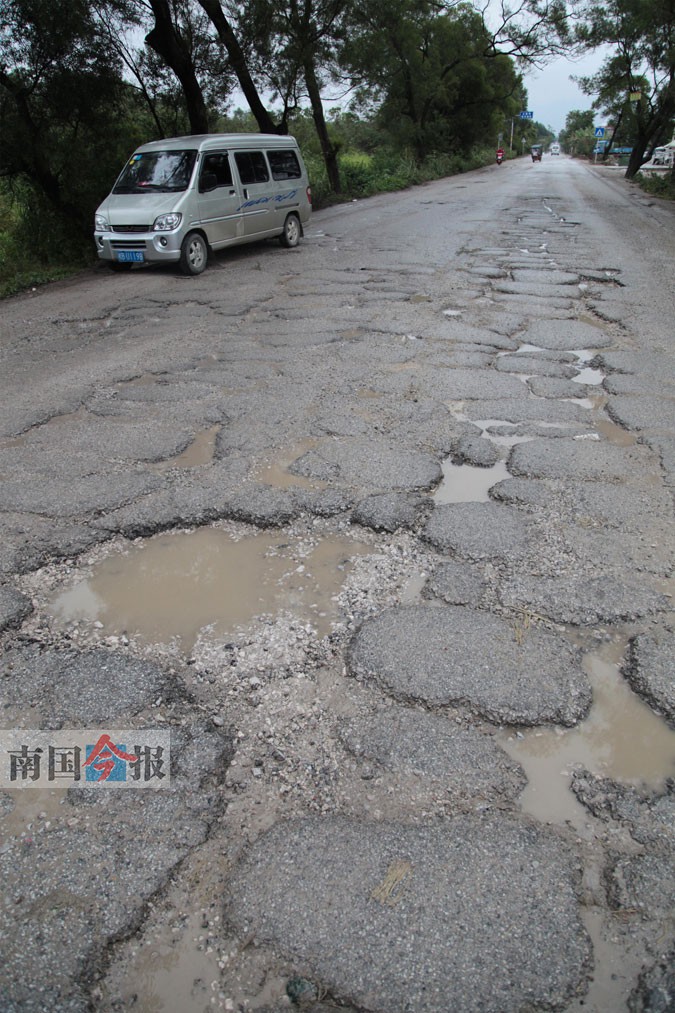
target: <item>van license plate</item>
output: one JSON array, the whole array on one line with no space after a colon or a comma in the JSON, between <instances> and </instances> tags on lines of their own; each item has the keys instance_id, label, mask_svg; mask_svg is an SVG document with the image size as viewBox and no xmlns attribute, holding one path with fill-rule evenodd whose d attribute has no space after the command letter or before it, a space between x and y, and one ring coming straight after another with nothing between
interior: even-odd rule
<instances>
[{"instance_id":1,"label":"van license plate","mask_svg":"<svg viewBox=\"0 0 675 1013\"><path fill-rule=\"evenodd\" d=\"M144 262L144 255L142 251L127 251L122 250L116 251L117 255L117 260L120 262Z\"/></svg>"}]
</instances>

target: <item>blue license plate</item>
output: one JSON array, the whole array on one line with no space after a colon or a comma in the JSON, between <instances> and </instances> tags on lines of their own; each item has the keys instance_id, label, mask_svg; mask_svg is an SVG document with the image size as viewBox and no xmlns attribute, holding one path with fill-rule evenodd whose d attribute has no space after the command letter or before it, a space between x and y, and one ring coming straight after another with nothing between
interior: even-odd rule
<instances>
[{"instance_id":1,"label":"blue license plate","mask_svg":"<svg viewBox=\"0 0 675 1013\"><path fill-rule=\"evenodd\" d=\"M116 253L116 259L120 262L144 262L144 255L142 251L132 251L118 250Z\"/></svg>"}]
</instances>

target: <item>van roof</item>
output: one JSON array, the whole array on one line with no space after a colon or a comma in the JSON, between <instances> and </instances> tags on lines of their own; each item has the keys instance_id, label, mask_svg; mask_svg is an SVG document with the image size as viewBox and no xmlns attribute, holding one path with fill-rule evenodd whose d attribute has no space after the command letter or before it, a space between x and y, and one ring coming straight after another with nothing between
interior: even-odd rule
<instances>
[{"instance_id":1,"label":"van roof","mask_svg":"<svg viewBox=\"0 0 675 1013\"><path fill-rule=\"evenodd\" d=\"M298 147L295 138L290 135L285 135L254 133L238 133L222 134L215 133L211 134L197 134L161 139L143 144L136 150L147 151L185 149L207 150L213 147L239 147L243 148L263 145L267 147Z\"/></svg>"}]
</instances>

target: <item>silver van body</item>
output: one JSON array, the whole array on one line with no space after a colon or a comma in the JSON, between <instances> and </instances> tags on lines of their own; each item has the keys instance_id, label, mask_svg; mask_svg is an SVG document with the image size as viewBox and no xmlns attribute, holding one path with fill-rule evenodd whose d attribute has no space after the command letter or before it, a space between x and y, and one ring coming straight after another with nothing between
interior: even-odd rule
<instances>
[{"instance_id":1,"label":"silver van body","mask_svg":"<svg viewBox=\"0 0 675 1013\"><path fill-rule=\"evenodd\" d=\"M129 159L110 193L96 211L94 239L99 257L117 269L130 268L135 263L179 262L184 273L199 274L206 266L209 252L228 246L277 236L285 246L296 246L311 213L311 195L307 174L296 140L291 136L256 134L208 134L170 138L141 145Z\"/></svg>"}]
</instances>

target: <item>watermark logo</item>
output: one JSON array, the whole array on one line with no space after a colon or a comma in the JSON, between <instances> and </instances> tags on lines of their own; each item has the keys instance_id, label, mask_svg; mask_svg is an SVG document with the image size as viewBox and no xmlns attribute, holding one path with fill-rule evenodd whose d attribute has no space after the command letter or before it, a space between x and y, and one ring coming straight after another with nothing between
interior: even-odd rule
<instances>
[{"instance_id":1,"label":"watermark logo","mask_svg":"<svg viewBox=\"0 0 675 1013\"><path fill-rule=\"evenodd\" d=\"M0 730L0 788L19 788L42 782L70 781L77 784L112 786L158 787L170 781L170 731L161 729L123 730L51 730Z\"/></svg>"}]
</instances>

